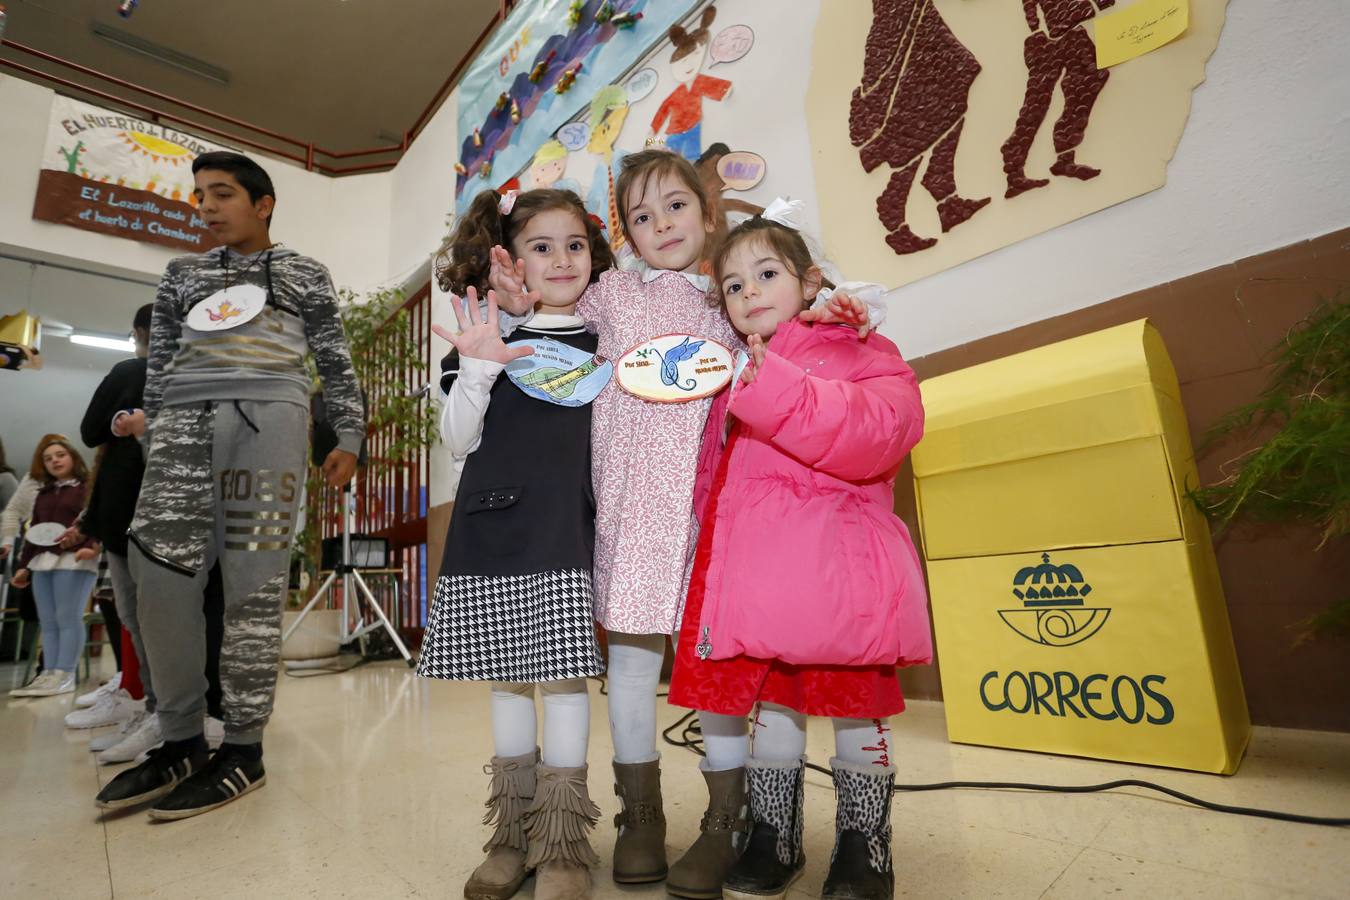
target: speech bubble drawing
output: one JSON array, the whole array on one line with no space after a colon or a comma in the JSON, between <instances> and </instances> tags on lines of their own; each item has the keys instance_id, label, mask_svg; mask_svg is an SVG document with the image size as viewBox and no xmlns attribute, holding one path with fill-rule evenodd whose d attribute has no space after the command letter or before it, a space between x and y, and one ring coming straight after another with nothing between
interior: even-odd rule
<instances>
[{"instance_id":1,"label":"speech bubble drawing","mask_svg":"<svg viewBox=\"0 0 1350 900\"><path fill-rule=\"evenodd\" d=\"M584 122L579 121L567 123L557 131L557 139L564 147L570 151L580 150L586 146L589 140L590 134L589 126Z\"/></svg>"},{"instance_id":2,"label":"speech bubble drawing","mask_svg":"<svg viewBox=\"0 0 1350 900\"><path fill-rule=\"evenodd\" d=\"M721 158L716 169L729 190L747 191L761 183L766 175L767 165L763 157L756 153L748 151L735 151Z\"/></svg>"},{"instance_id":3,"label":"speech bubble drawing","mask_svg":"<svg viewBox=\"0 0 1350 900\"><path fill-rule=\"evenodd\" d=\"M748 25L739 24L726 27L715 36L710 49L711 64L735 62L748 54L754 43L754 32Z\"/></svg>"},{"instance_id":4,"label":"speech bubble drawing","mask_svg":"<svg viewBox=\"0 0 1350 900\"><path fill-rule=\"evenodd\" d=\"M654 91L659 79L657 71L652 68L643 68L637 72L626 82L625 87L630 105L643 99Z\"/></svg>"}]
</instances>

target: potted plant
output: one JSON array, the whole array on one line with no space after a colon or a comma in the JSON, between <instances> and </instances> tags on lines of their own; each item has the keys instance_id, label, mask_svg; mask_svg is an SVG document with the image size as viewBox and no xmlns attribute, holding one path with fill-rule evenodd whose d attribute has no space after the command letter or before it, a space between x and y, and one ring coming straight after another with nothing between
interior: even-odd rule
<instances>
[{"instance_id":1,"label":"potted plant","mask_svg":"<svg viewBox=\"0 0 1350 900\"><path fill-rule=\"evenodd\" d=\"M1320 530L1319 552L1342 541L1350 530L1350 304L1348 291L1328 300L1294 328L1272 352L1275 369L1265 390L1252 402L1230 412L1209 430L1202 451L1223 439L1264 430L1274 431L1264 443L1223 464L1220 482L1191 492L1190 496L1215 523L1217 536L1236 519L1310 523ZM1350 588L1332 599L1327 609L1308 620L1308 634L1350 634Z\"/></svg>"}]
</instances>

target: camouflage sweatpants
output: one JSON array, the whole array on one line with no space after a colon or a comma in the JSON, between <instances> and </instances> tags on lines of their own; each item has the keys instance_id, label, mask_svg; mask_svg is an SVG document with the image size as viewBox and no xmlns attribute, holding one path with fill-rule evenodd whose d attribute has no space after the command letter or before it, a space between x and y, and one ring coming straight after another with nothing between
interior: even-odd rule
<instances>
[{"instance_id":1,"label":"camouflage sweatpants","mask_svg":"<svg viewBox=\"0 0 1350 900\"><path fill-rule=\"evenodd\" d=\"M233 743L258 743L273 707L280 642L280 619L289 568L289 553L304 477L308 438L308 410L286 402L213 401L164 407L155 421L145 476L131 530L130 562L138 585L142 638L155 681L158 715L166 740L182 740L201 733L205 704L205 624L201 598L212 564L220 561L225 600L224 633L219 664L226 739Z\"/></svg>"}]
</instances>

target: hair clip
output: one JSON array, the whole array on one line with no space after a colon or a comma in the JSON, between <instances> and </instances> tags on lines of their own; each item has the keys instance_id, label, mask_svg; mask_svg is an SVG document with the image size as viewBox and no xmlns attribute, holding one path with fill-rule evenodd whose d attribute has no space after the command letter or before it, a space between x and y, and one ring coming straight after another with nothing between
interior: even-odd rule
<instances>
[{"instance_id":1,"label":"hair clip","mask_svg":"<svg viewBox=\"0 0 1350 900\"><path fill-rule=\"evenodd\" d=\"M499 212L502 216L509 216L512 212L519 194L519 190L510 190L501 195L498 206Z\"/></svg>"}]
</instances>

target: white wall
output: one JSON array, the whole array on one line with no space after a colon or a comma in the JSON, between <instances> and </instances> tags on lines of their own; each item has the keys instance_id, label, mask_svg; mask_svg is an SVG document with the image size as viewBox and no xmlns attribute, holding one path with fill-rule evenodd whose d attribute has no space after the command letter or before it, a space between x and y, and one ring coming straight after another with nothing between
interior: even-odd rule
<instances>
[{"instance_id":1,"label":"white wall","mask_svg":"<svg viewBox=\"0 0 1350 900\"><path fill-rule=\"evenodd\" d=\"M930 353L1067 312L1350 225L1350 79L1344 75L1343 48L1350 45L1350 16L1329 15L1325 0L1285 0L1276 16L1263 3L1233 2L1204 83L1192 94L1192 112L1163 188L901 288L891 295L891 319L882 329L911 357ZM805 68L820 0L794 1L790 15L774 0L720 0L714 30L743 21L756 29L756 46L742 61L704 71L734 80L736 87L726 103L704 102L704 141L725 140L734 149L758 150L770 162L766 181L746 198L762 203L780 193L804 199L814 208L815 186L804 129ZM390 256L409 259L434 247L446 231L431 198L449 210L455 142L451 102L433 122L435 153L422 153L422 136L394 173L400 195L425 200L417 226L406 223ZM664 54L653 61L663 80L652 95L631 108L627 130L644 129L669 86ZM807 229L818 228L815 210L807 210Z\"/></svg>"},{"instance_id":2,"label":"white wall","mask_svg":"<svg viewBox=\"0 0 1350 900\"><path fill-rule=\"evenodd\" d=\"M1074 310L1350 225L1350 80L1345 73L1345 47L1350 44L1350 16L1334 14L1325 0L1285 0L1277 10L1264 3L1232 2L1218 47L1207 68L1206 81L1193 94L1191 116L1162 189L1084 218L905 287L892 294L891 320L882 328L910 356L926 354Z\"/></svg>"},{"instance_id":3,"label":"white wall","mask_svg":"<svg viewBox=\"0 0 1350 900\"><path fill-rule=\"evenodd\" d=\"M910 356L930 353L1350 225L1350 79L1343 75L1342 48L1350 44L1350 17L1327 14L1329 4L1315 0L1286 0L1274 16L1264 3L1230 3L1227 22L1204 83L1194 92L1192 114L1164 188L894 291L891 318L883 329ZM453 94L391 173L331 180L278 162L269 165L281 195L276 237L328 263L338 283L360 288L406 279L441 244L453 198L456 102ZM720 0L715 30L741 21L754 25L758 43L745 59L710 71L736 81L734 104L705 103L705 141L724 140L734 148L758 150L769 160L769 177L749 198L761 202L782 193L814 202L815 190L804 127L805 68L820 0L796 0L789 15L774 0ZM0 155L7 173L0 185L0 245L35 248L61 257L157 275L173 251L30 220L51 91L0 76ZM668 87L664 59L657 57L662 84L630 113L631 126L643 129ZM450 500L447 486L433 477L432 503ZM436 306L433 319L448 325L449 310ZM445 354L445 344L433 338L433 360ZM812 229L818 220L812 209L805 223Z\"/></svg>"}]
</instances>

